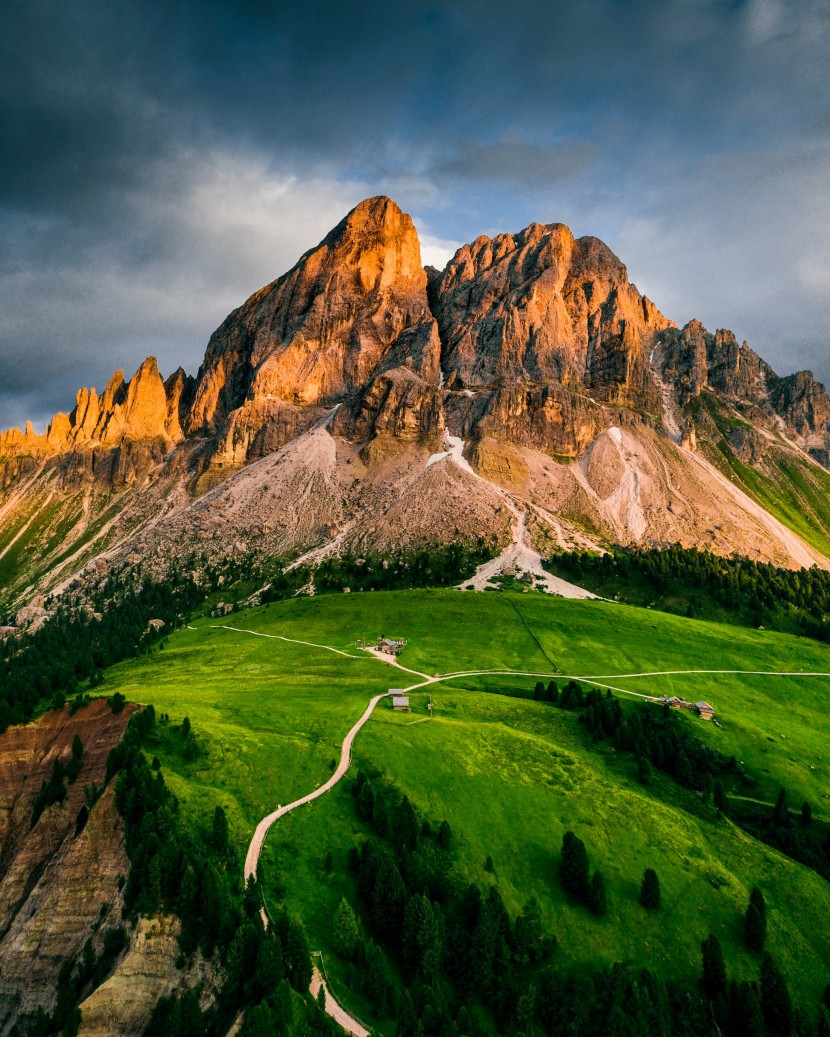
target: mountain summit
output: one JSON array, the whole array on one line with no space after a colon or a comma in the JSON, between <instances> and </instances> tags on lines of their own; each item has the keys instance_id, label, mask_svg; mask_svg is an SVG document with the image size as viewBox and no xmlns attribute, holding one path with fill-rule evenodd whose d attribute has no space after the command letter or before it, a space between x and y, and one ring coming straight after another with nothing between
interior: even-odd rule
<instances>
[{"instance_id":1,"label":"mountain summit","mask_svg":"<svg viewBox=\"0 0 830 1037\"><path fill-rule=\"evenodd\" d=\"M532 224L520 233L481 237L459 249L442 272L423 268L414 221L387 197L362 201L296 265L234 310L212 336L195 379L178 370L164 382L152 357L128 381L117 371L103 392L82 388L71 413L56 415L44 435L13 429L0 434L0 557L7 573L6 604L23 603L35 592L64 587L84 566L108 567L119 559L152 557L160 567L197 544L209 554L233 549L285 555L316 549L354 549L482 537L502 545L519 536L541 550L580 545L682 543L789 565L829 564L830 399L808 371L782 377L727 330L710 333L696 320L679 328L631 283L624 264L598 238L575 238L564 224Z\"/></svg>"}]
</instances>

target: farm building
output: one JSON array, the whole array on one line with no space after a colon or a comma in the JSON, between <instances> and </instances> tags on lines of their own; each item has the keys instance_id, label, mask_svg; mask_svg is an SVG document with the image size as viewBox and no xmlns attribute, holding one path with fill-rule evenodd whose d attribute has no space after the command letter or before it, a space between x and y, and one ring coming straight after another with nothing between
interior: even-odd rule
<instances>
[{"instance_id":1,"label":"farm building","mask_svg":"<svg viewBox=\"0 0 830 1037\"><path fill-rule=\"evenodd\" d=\"M380 651L386 654L397 656L406 644L406 640L397 640L385 638L381 638L377 646Z\"/></svg>"},{"instance_id":2,"label":"farm building","mask_svg":"<svg viewBox=\"0 0 830 1037\"><path fill-rule=\"evenodd\" d=\"M704 701L696 702L694 707L699 716L703 719L710 720L714 719L714 708Z\"/></svg>"},{"instance_id":3,"label":"farm building","mask_svg":"<svg viewBox=\"0 0 830 1037\"><path fill-rule=\"evenodd\" d=\"M410 711L409 697L402 695L397 695L392 697L392 706L394 711L403 711L407 712Z\"/></svg>"}]
</instances>

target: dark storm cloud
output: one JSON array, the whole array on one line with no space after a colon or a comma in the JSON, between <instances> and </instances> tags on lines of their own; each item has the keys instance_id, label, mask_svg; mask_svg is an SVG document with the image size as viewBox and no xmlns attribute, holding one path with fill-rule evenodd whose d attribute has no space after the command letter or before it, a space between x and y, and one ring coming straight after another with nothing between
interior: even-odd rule
<instances>
[{"instance_id":1,"label":"dark storm cloud","mask_svg":"<svg viewBox=\"0 0 830 1037\"><path fill-rule=\"evenodd\" d=\"M814 0L793 5L773 0L589 0L567 3L474 0L452 3L305 3L79 0L70 5L14 0L6 6L0 54L0 426L68 407L80 383L102 384L117 365L130 374L147 353L157 354L166 372L181 363L194 371L211 329L246 295L287 268L363 195L385 190L418 217L430 259L481 232L517 229L533 220L570 222L576 232L597 234L618 251L640 286L676 321L698 316L710 325L730 325L784 372L809 363L830 378L826 334L830 311L830 115L828 5Z\"/></svg>"}]
</instances>

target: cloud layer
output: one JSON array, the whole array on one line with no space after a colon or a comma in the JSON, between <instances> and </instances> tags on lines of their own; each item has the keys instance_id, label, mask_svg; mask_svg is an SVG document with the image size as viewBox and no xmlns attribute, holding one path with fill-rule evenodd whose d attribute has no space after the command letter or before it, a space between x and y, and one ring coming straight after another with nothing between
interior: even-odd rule
<instances>
[{"instance_id":1,"label":"cloud layer","mask_svg":"<svg viewBox=\"0 0 830 1037\"><path fill-rule=\"evenodd\" d=\"M806 365L830 381L830 82L830 18L825 0L786 4L777 0L584 0L579 4L531 0L507 8L494 0L461 0L451 5L393 2L276 4L262 2L77 0L71 5L11 0L0 45L0 133L5 144L0 176L0 427L68 408L80 383L102 385L117 366L130 373L152 352L165 370L197 367L211 330L250 293L285 270L363 196L385 191L417 218L426 262L441 263L458 241L556 219L607 241L628 265L632 278L672 319L730 327L784 373Z\"/></svg>"}]
</instances>

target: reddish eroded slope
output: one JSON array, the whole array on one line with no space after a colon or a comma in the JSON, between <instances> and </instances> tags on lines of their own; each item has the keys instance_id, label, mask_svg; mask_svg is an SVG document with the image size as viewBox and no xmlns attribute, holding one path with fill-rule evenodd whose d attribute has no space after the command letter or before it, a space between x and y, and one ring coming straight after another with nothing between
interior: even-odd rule
<instances>
[{"instance_id":1,"label":"reddish eroded slope","mask_svg":"<svg viewBox=\"0 0 830 1037\"><path fill-rule=\"evenodd\" d=\"M78 825L78 815L84 805L84 785L103 784L108 753L120 741L134 706L114 715L105 700L96 700L70 717L67 709L51 711L33 723L11 728L0 739L0 1034L5 1034L14 1021L28 1018L40 1005L48 1012L54 1005L59 970L64 960L80 953L89 937L100 952L104 928L121 924L119 876L126 876L128 868L120 819L113 806L113 787L109 786L90 812L86 825ZM31 828L32 805L44 781L49 779L56 759L68 762L75 733L82 739L84 751L81 769L63 804L51 805Z\"/></svg>"}]
</instances>

